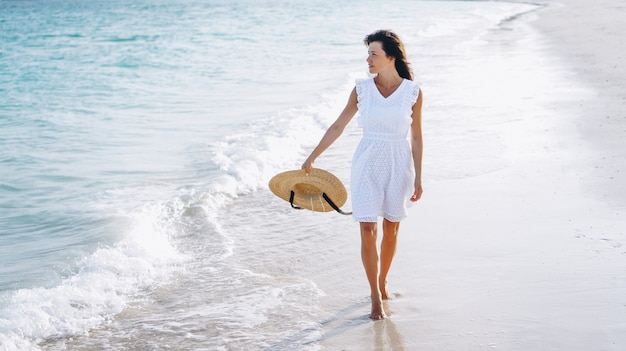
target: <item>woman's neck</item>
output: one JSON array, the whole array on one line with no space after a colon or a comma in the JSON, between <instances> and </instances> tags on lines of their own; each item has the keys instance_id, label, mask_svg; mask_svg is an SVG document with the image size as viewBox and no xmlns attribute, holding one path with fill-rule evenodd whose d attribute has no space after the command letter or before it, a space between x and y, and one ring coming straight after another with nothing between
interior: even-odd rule
<instances>
[{"instance_id":1,"label":"woman's neck","mask_svg":"<svg viewBox=\"0 0 626 351\"><path fill-rule=\"evenodd\" d=\"M381 86L387 89L397 87L404 79L395 71L387 73L386 74L382 72L378 73L374 79L377 85Z\"/></svg>"}]
</instances>

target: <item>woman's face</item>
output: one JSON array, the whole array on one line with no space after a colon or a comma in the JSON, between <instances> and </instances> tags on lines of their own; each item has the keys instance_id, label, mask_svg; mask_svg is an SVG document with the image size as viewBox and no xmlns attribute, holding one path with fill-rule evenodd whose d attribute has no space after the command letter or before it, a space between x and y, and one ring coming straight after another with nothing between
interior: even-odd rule
<instances>
[{"instance_id":1,"label":"woman's face","mask_svg":"<svg viewBox=\"0 0 626 351\"><path fill-rule=\"evenodd\" d=\"M393 57L388 57L382 47L382 42L371 42L368 47L368 56L367 61L370 74L376 74L382 72L390 68L395 68L394 61Z\"/></svg>"}]
</instances>

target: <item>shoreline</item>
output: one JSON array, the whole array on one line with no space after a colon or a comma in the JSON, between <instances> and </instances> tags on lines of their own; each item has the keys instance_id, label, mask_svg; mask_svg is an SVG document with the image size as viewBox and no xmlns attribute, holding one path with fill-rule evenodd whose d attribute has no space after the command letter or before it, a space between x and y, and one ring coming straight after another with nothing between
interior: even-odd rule
<instances>
[{"instance_id":1,"label":"shoreline","mask_svg":"<svg viewBox=\"0 0 626 351\"><path fill-rule=\"evenodd\" d=\"M626 22L622 20L626 12L626 4L618 4L605 0L596 1L592 4L579 0L575 0L563 5L553 1L545 1L549 6L542 8L538 13L538 18L530 23L544 35L549 45L548 49L559 54L575 76L594 90L594 95L571 100L576 104L569 109L578 116L577 127L584 140L590 144L594 152L593 158L586 161L592 165L591 180L585 185L598 194L601 199L614 207L623 208L626 204L626 169L623 162L626 157L626 62L626 40L622 35L626 30Z\"/></svg>"},{"instance_id":2,"label":"shoreline","mask_svg":"<svg viewBox=\"0 0 626 351\"><path fill-rule=\"evenodd\" d=\"M544 90L554 89L554 96L536 96L537 104L544 105L535 117L494 126L502 136L509 164L506 168L467 177L426 182L424 199L410 210L410 216L402 223L398 253L390 274L390 289L397 297L385 303L391 317L379 322L368 321L366 313L369 307L367 296L349 296L356 291L367 291L359 262L350 263L343 273L351 278L344 283L353 291L340 290L326 310L335 311L330 323L323 322L322 348L332 350L580 350L597 349L618 351L626 347L626 270L620 266L626 252L626 194L621 186L626 157L619 127L625 126L618 117L607 124L589 116L624 115L624 100L620 100L620 80L609 81L596 71L588 69L588 62L580 59L586 49L580 43L594 38L594 32L583 31L570 42L563 39L577 23L565 14L569 10L584 14L592 5L579 0L559 7L552 1L544 1L541 8L513 21L539 35L538 49L548 57L543 61L557 78L562 76L575 87L563 86L547 77ZM486 35L502 50L524 50L523 38L505 31ZM612 46L621 39L617 35L598 45ZM351 256L358 257L358 249L344 248ZM598 23L603 17L589 16L588 21ZM579 50L579 57L570 53Z\"/></svg>"}]
</instances>

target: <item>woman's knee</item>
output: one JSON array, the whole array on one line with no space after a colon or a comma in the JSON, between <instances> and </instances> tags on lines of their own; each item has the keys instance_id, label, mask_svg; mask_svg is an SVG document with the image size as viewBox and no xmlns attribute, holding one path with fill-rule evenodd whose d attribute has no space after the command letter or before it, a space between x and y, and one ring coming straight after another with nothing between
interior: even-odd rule
<instances>
[{"instance_id":1,"label":"woman's knee","mask_svg":"<svg viewBox=\"0 0 626 351\"><path fill-rule=\"evenodd\" d=\"M376 240L377 232L377 224L374 222L362 222L360 223L361 235L363 240Z\"/></svg>"},{"instance_id":2,"label":"woman's knee","mask_svg":"<svg viewBox=\"0 0 626 351\"><path fill-rule=\"evenodd\" d=\"M365 232L370 233L375 233L377 228L377 223L375 222L360 222L360 226L362 234L363 233Z\"/></svg>"},{"instance_id":3,"label":"woman's knee","mask_svg":"<svg viewBox=\"0 0 626 351\"><path fill-rule=\"evenodd\" d=\"M384 219L383 222L383 228L384 236L390 236L394 237L397 236L399 230L400 222L393 222L386 219Z\"/></svg>"}]
</instances>

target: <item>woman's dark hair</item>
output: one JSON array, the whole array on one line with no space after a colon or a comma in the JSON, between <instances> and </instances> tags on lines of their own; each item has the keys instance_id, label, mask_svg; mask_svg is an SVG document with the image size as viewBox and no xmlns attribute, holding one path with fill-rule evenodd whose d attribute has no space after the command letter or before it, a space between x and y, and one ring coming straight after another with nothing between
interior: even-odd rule
<instances>
[{"instance_id":1,"label":"woman's dark hair","mask_svg":"<svg viewBox=\"0 0 626 351\"><path fill-rule=\"evenodd\" d=\"M395 67L398 73L401 77L409 80L413 80L413 73L406 56L405 48L403 43L397 34L389 30L379 30L366 36L363 43L367 46L373 42L381 42L383 49L388 57L395 57Z\"/></svg>"}]
</instances>

